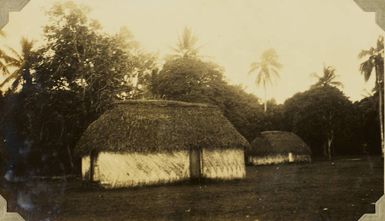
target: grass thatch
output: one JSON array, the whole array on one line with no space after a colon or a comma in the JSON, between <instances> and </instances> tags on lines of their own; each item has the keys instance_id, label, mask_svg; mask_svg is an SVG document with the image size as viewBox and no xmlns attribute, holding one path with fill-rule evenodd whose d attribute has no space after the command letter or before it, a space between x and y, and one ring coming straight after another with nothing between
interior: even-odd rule
<instances>
[{"instance_id":1,"label":"grass thatch","mask_svg":"<svg viewBox=\"0 0 385 221\"><path fill-rule=\"evenodd\" d=\"M222 114L216 107L204 104L195 104L183 102L171 101L153 101L133 101L118 103L89 126L81 138L76 148L76 152L82 156L88 154L93 150L99 151L150 152L158 152L180 150L186 150L197 147L212 148L244 148L250 146L245 138L241 136L233 126Z\"/></svg>"},{"instance_id":2,"label":"grass thatch","mask_svg":"<svg viewBox=\"0 0 385 221\"><path fill-rule=\"evenodd\" d=\"M247 149L247 154L257 156L267 156L272 155L294 153L292 154L310 155L311 151L307 144L298 136L292 132L280 131L265 131L260 134L253 140L251 144L251 148Z\"/></svg>"}]
</instances>

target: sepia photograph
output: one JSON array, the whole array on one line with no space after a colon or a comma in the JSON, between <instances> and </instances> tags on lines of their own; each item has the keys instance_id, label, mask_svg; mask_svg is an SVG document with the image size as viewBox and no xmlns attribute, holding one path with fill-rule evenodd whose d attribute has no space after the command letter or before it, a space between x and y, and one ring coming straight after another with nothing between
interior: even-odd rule
<instances>
[{"instance_id":1,"label":"sepia photograph","mask_svg":"<svg viewBox=\"0 0 385 221\"><path fill-rule=\"evenodd\" d=\"M385 221L384 170L384 54L385 0L147 0L0 0L0 221L19 221L185 221Z\"/></svg>"}]
</instances>

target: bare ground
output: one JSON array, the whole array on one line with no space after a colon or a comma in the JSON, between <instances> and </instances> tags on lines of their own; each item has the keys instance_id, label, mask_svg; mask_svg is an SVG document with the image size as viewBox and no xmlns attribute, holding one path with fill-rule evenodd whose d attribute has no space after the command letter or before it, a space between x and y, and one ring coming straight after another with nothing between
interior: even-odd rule
<instances>
[{"instance_id":1,"label":"bare ground","mask_svg":"<svg viewBox=\"0 0 385 221\"><path fill-rule=\"evenodd\" d=\"M327 161L316 161L310 164L298 164L252 167L247 167L247 178L243 180L226 182L183 183L171 185L112 190L104 190L86 186L79 181L57 182L31 182L20 185L8 184L2 188L1 194L9 200L9 210L20 212L28 220L59 220L72 221L93 220L97 221L142 220L252 220L267 221L286 220L290 221L303 220L307 221L340 220L346 221L353 220L358 220L361 215L374 212L374 202L378 200L383 193L383 160L379 157L351 157L337 160L332 164Z\"/></svg>"}]
</instances>

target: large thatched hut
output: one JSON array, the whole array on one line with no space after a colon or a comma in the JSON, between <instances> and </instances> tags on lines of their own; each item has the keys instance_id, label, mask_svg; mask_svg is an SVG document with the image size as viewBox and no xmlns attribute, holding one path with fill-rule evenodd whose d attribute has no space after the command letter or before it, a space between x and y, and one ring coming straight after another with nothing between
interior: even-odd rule
<instances>
[{"instance_id":1,"label":"large thatched hut","mask_svg":"<svg viewBox=\"0 0 385 221\"><path fill-rule=\"evenodd\" d=\"M307 144L298 136L292 132L280 131L266 131L261 133L251 142L251 147L246 150L247 163L255 165L274 164L290 162L311 162L311 151Z\"/></svg>"},{"instance_id":2,"label":"large thatched hut","mask_svg":"<svg viewBox=\"0 0 385 221\"><path fill-rule=\"evenodd\" d=\"M216 107L203 104L196 104L172 101L131 101L117 104L101 116L86 129L77 146L76 151L82 158L82 175L85 180L90 180L99 182L107 188L133 186L166 183L195 178L233 179L245 177L244 149L250 145L235 129Z\"/></svg>"}]
</instances>

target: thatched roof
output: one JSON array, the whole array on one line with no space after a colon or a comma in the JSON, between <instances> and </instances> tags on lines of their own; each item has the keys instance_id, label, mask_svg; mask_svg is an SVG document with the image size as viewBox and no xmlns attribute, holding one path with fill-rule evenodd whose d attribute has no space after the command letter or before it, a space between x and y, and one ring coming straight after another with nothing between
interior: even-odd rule
<instances>
[{"instance_id":1,"label":"thatched roof","mask_svg":"<svg viewBox=\"0 0 385 221\"><path fill-rule=\"evenodd\" d=\"M89 154L91 150L103 151L144 152L156 152L178 150L186 150L190 148L200 147L209 148L244 148L250 146L245 138L241 136L229 121L224 117L219 109L214 106L173 101L151 101L133 101L118 103L112 108L103 114L87 128L76 147L76 151L80 156Z\"/></svg>"},{"instance_id":2,"label":"thatched roof","mask_svg":"<svg viewBox=\"0 0 385 221\"><path fill-rule=\"evenodd\" d=\"M292 132L280 131L266 131L261 133L251 142L251 148L247 149L247 154L252 155L264 156L268 155L283 154L293 153L294 154L303 154L310 155L311 151L307 144L298 136Z\"/></svg>"}]
</instances>

